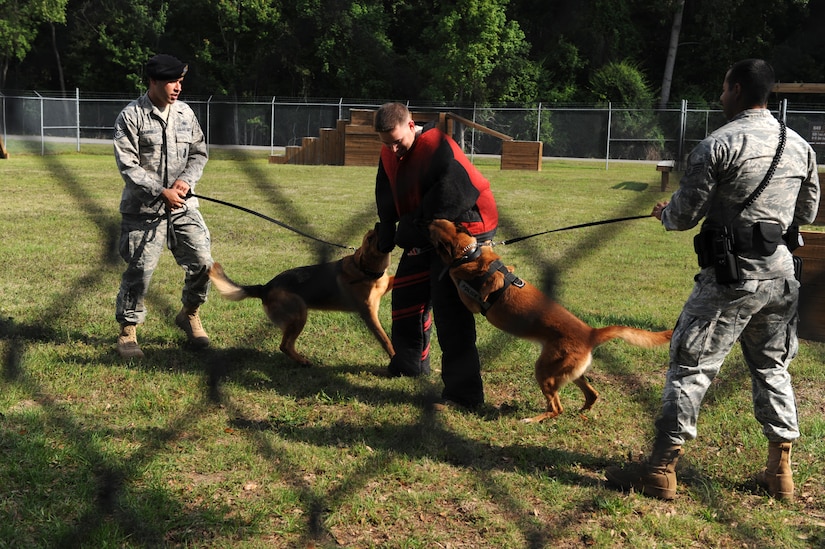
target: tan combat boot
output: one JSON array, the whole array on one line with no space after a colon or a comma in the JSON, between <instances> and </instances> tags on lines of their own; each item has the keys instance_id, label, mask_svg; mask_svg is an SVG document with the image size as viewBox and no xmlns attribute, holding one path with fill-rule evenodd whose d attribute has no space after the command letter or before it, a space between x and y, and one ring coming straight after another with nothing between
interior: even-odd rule
<instances>
[{"instance_id":1,"label":"tan combat boot","mask_svg":"<svg viewBox=\"0 0 825 549\"><path fill-rule=\"evenodd\" d=\"M771 496L778 500L791 502L794 498L794 485L792 475L790 455L792 442L769 442L767 467L756 475L756 480L759 485L766 489Z\"/></svg>"},{"instance_id":2,"label":"tan combat boot","mask_svg":"<svg viewBox=\"0 0 825 549\"><path fill-rule=\"evenodd\" d=\"M209 346L210 340L201 323L198 312L198 307L184 306L175 318L175 324L186 333L190 345L197 349L202 349Z\"/></svg>"},{"instance_id":3,"label":"tan combat boot","mask_svg":"<svg viewBox=\"0 0 825 549\"><path fill-rule=\"evenodd\" d=\"M628 490L632 488L643 494L665 500L675 499L677 484L675 469L678 460L683 453L681 446L671 445L655 446L647 463L631 463L625 467L611 466L606 469L605 474L609 484Z\"/></svg>"},{"instance_id":4,"label":"tan combat boot","mask_svg":"<svg viewBox=\"0 0 825 549\"><path fill-rule=\"evenodd\" d=\"M117 340L117 350L121 357L126 358L143 358L144 355L138 344L136 334L136 324L123 324L120 328L120 333Z\"/></svg>"}]
</instances>

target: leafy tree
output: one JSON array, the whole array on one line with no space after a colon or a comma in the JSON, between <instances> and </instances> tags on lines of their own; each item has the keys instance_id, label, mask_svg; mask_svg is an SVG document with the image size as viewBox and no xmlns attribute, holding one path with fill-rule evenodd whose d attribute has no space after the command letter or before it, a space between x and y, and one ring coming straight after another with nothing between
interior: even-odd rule
<instances>
[{"instance_id":1,"label":"leafy tree","mask_svg":"<svg viewBox=\"0 0 825 549\"><path fill-rule=\"evenodd\" d=\"M169 18L170 27L177 29L175 37L181 51L189 51L198 79L190 84L190 91L236 97L270 93L268 84L285 78L279 52L291 47L284 39L290 26L281 3L264 0L190 0L171 4Z\"/></svg>"},{"instance_id":2,"label":"leafy tree","mask_svg":"<svg viewBox=\"0 0 825 549\"><path fill-rule=\"evenodd\" d=\"M737 60L749 57L763 57L773 64L778 76L785 81L802 80L812 77L817 80L822 80L825 67L825 55L822 38L819 39L820 48L805 48L799 40L806 35L810 38L822 35L820 21L809 16L814 4L825 5L821 0L794 0L783 2L768 0L729 0L725 2L705 2L697 0L686 0L679 50L673 75L672 96L681 97L683 89L687 92L701 85L705 97L714 100L718 97L723 77L728 67ZM808 71L798 61L809 66L818 65L818 70ZM792 44L797 45L791 55L788 48Z\"/></svg>"},{"instance_id":3,"label":"leafy tree","mask_svg":"<svg viewBox=\"0 0 825 549\"><path fill-rule=\"evenodd\" d=\"M302 0L297 3L291 21L289 33L294 44L290 58L294 66L294 71L302 76L299 94L305 96L310 94L332 96L370 97L387 96L391 91L390 76L396 57L392 50L392 43L387 34L389 19L381 0L336 0L322 2L318 0Z\"/></svg>"},{"instance_id":4,"label":"leafy tree","mask_svg":"<svg viewBox=\"0 0 825 549\"><path fill-rule=\"evenodd\" d=\"M121 2L117 0L80 0L68 12L66 40L66 62L69 84L90 91L108 90L134 95L145 89L144 64L154 53L160 53L161 41L168 28L168 2L161 0L142 0L134 2Z\"/></svg>"},{"instance_id":5,"label":"leafy tree","mask_svg":"<svg viewBox=\"0 0 825 549\"><path fill-rule=\"evenodd\" d=\"M614 113L611 126L614 139L643 139L647 142L625 142L619 155L631 158L646 157L657 160L664 145L664 138L651 109L654 101L654 95L643 74L636 65L629 61L621 61L607 64L594 72L590 81L590 88L597 103L604 104L608 102L615 103L615 107L630 110L619 110ZM640 151L645 152L640 157Z\"/></svg>"},{"instance_id":6,"label":"leafy tree","mask_svg":"<svg viewBox=\"0 0 825 549\"><path fill-rule=\"evenodd\" d=\"M0 89L5 86L7 72L12 60L22 61L29 53L43 23L64 23L66 19L66 8L68 0L0 0Z\"/></svg>"},{"instance_id":7,"label":"leafy tree","mask_svg":"<svg viewBox=\"0 0 825 549\"><path fill-rule=\"evenodd\" d=\"M420 93L422 98L440 101L471 101L484 103L492 101L534 99L537 95L538 68L527 59L529 46L517 22L507 19L506 9L509 0L459 0L453 4L447 3L439 4L432 25L422 32L420 49L413 54L425 83Z\"/></svg>"},{"instance_id":8,"label":"leafy tree","mask_svg":"<svg viewBox=\"0 0 825 549\"><path fill-rule=\"evenodd\" d=\"M637 108L650 108L653 101L653 95L644 75L632 61L625 60L620 62L611 62L594 71L590 80L590 89L594 99L601 104L611 101L622 106Z\"/></svg>"},{"instance_id":9,"label":"leafy tree","mask_svg":"<svg viewBox=\"0 0 825 549\"><path fill-rule=\"evenodd\" d=\"M781 81L822 81L825 70L825 35L820 28L825 12L825 0L727 0L479 0L185 0L0 0L0 87L6 87L13 76L15 87L33 89L78 87L87 92L135 93L144 89L143 64L154 53L169 52L193 64L187 79L187 94L251 97L270 96L394 98L485 103L508 102L541 102L564 103L591 101L591 78L603 67L628 60L662 89L652 91L666 101L670 73L670 98L715 101L723 73L732 62L745 57L764 57L772 62ZM681 29L674 49L669 49L677 5L684 3Z\"/></svg>"}]
</instances>

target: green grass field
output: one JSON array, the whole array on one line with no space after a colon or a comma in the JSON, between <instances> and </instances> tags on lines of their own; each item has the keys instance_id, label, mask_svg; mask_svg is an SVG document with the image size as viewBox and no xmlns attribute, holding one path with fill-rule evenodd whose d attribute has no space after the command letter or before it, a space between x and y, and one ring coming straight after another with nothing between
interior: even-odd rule
<instances>
[{"instance_id":1,"label":"green grass field","mask_svg":"<svg viewBox=\"0 0 825 549\"><path fill-rule=\"evenodd\" d=\"M536 426L518 421L541 411L543 400L532 375L537 346L500 333L477 317L487 403L481 413L433 413L427 403L440 394L439 351L435 344L432 376L420 380L379 377L388 360L361 322L348 314L313 312L297 346L316 366L299 368L279 352L280 333L268 323L258 301L230 302L213 293L201 313L214 346L200 354L186 349L172 318L179 308L182 273L166 251L151 286L148 321L138 331L146 359L125 363L115 352L114 302L123 265L117 253L121 182L108 146L84 154L16 155L0 162L0 357L0 547L334 547L449 548L700 547L825 547L825 345L804 341L792 366L803 436L793 450L798 501L781 505L757 490L751 476L765 464L766 443L752 414L749 374L738 347L728 359L705 399L697 440L689 442L679 468L679 497L671 504L606 488L603 468L648 451L667 365L667 349L642 350L614 341L597 349L589 377L601 396L592 411L580 415L581 394L572 384L562 391L563 415ZM668 233L652 218L548 234L496 249L506 263L592 325L625 323L656 330L674 326L696 271L691 233ZM330 242L355 246L376 220L373 201L374 168L268 165L265 154L215 151L197 192L248 207ZM497 241L592 221L643 214L670 194L659 192L659 173L645 163L547 161L541 172L501 171L496 160L478 161L492 183L502 216ZM339 258L347 251L314 242L267 221L219 204L204 202L201 208L212 233L213 255L239 283L264 283L283 269ZM390 330L388 298L380 310L386 330Z\"/></svg>"}]
</instances>

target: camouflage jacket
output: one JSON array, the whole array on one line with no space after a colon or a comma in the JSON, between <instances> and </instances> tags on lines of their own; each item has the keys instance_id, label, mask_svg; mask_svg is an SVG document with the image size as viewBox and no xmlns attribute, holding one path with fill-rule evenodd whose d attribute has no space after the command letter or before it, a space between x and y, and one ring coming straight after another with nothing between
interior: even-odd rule
<instances>
[{"instance_id":1,"label":"camouflage jacket","mask_svg":"<svg viewBox=\"0 0 825 549\"><path fill-rule=\"evenodd\" d=\"M165 210L163 202L159 197L163 189L171 187L176 179L186 181L194 192L208 158L207 148L203 132L192 109L183 102L177 101L169 106L168 121L164 121L158 110L145 94L122 109L116 121L114 133L114 152L117 165L125 184L121 197L120 210L121 214L135 214L158 217ZM197 198L188 198L187 208L198 208Z\"/></svg>"},{"instance_id":2,"label":"camouflage jacket","mask_svg":"<svg viewBox=\"0 0 825 549\"><path fill-rule=\"evenodd\" d=\"M788 127L785 148L772 179L759 197L739 215L735 215L750 195L761 183L776 153L780 132L779 123L768 109L754 109L744 111L700 142L690 153L685 171L677 190L662 215L662 223L667 230L686 230L694 227L705 217L704 225L746 227L760 221L778 224L784 234L791 224L811 224L818 210L820 192L815 152L803 138ZM787 276L793 272L792 257L786 245L780 245L772 255L740 254L740 266L744 278L765 279Z\"/></svg>"}]
</instances>

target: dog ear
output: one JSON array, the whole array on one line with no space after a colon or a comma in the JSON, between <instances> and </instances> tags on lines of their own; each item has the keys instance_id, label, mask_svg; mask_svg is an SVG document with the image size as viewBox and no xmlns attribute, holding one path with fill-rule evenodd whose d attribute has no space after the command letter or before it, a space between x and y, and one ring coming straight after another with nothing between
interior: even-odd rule
<instances>
[{"instance_id":1,"label":"dog ear","mask_svg":"<svg viewBox=\"0 0 825 549\"><path fill-rule=\"evenodd\" d=\"M486 302L490 295L504 286L504 274L499 271L495 271L485 280L480 289L482 301Z\"/></svg>"},{"instance_id":2,"label":"dog ear","mask_svg":"<svg viewBox=\"0 0 825 549\"><path fill-rule=\"evenodd\" d=\"M437 254L445 264L450 264L455 258L455 247L451 240L445 240L441 238L436 238L432 241Z\"/></svg>"},{"instance_id":3,"label":"dog ear","mask_svg":"<svg viewBox=\"0 0 825 549\"><path fill-rule=\"evenodd\" d=\"M460 222L456 221L452 223L455 229L456 234L464 234L471 235L470 231Z\"/></svg>"}]
</instances>

